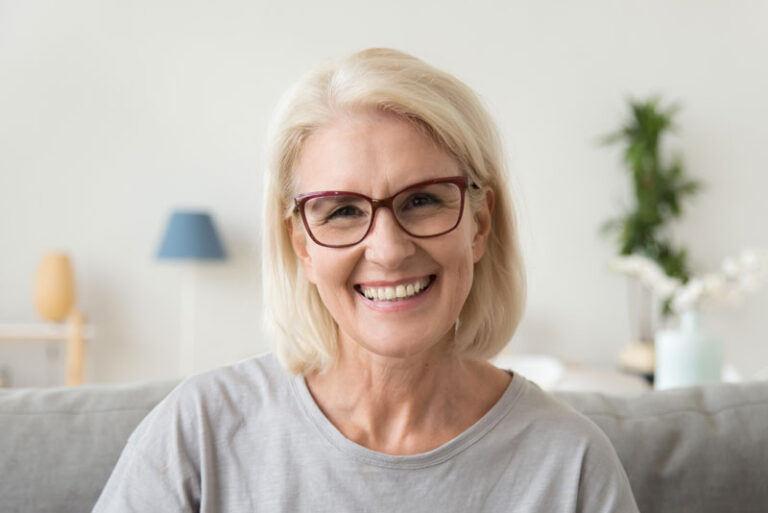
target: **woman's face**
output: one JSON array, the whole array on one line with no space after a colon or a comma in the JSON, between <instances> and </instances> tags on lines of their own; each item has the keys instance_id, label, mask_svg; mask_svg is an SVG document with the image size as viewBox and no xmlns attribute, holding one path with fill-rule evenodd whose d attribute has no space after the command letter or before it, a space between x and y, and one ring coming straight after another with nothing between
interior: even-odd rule
<instances>
[{"instance_id":1,"label":"woman's face","mask_svg":"<svg viewBox=\"0 0 768 513\"><path fill-rule=\"evenodd\" d=\"M416 238L407 234L397 224L390 209L377 209L370 232L362 242L347 248L329 248L318 245L306 235L300 223L292 224L292 242L309 280L316 285L323 302L338 324L342 348L360 348L379 356L402 358L439 350L439 346L450 338L454 325L471 288L474 264L483 254L490 226L490 210L493 199L489 192L483 207L473 213L466 199L461 222L454 231L432 238ZM345 115L313 133L305 142L295 170L298 193L335 190L357 192L376 199L386 198L412 184L432 179L462 175L457 163L427 136L405 121L393 115L374 111L357 111ZM401 284L409 297L391 300L377 298L386 295L390 287L394 293ZM426 284L426 288L418 293L414 292Z\"/></svg>"}]
</instances>

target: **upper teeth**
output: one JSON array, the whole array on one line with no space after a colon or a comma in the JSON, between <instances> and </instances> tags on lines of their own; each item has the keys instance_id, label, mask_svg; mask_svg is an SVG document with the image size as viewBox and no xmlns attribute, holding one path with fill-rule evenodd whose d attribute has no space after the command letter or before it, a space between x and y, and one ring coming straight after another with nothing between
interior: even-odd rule
<instances>
[{"instance_id":1,"label":"upper teeth","mask_svg":"<svg viewBox=\"0 0 768 513\"><path fill-rule=\"evenodd\" d=\"M361 286L362 293L369 299L382 300L395 300L413 296L425 289L431 280L427 277L411 283L403 284L392 287L367 287Z\"/></svg>"}]
</instances>

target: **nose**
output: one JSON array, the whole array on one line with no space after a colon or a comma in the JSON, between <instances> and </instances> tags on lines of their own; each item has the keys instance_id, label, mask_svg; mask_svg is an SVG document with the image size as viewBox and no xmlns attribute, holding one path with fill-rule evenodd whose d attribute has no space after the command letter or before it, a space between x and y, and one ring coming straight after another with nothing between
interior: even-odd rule
<instances>
[{"instance_id":1,"label":"nose","mask_svg":"<svg viewBox=\"0 0 768 513\"><path fill-rule=\"evenodd\" d=\"M377 208L370 231L364 241L366 246L365 255L368 260L388 269L394 269L401 265L405 260L414 254L416 249L412 237L405 232L398 224L390 208Z\"/></svg>"}]
</instances>

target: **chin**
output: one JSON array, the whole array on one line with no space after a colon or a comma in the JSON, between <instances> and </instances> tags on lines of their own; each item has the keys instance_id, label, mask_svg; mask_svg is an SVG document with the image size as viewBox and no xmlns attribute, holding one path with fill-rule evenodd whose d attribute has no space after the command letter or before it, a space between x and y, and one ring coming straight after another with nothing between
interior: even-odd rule
<instances>
[{"instance_id":1,"label":"chin","mask_svg":"<svg viewBox=\"0 0 768 513\"><path fill-rule=\"evenodd\" d=\"M431 336L424 334L414 338L412 332L407 336L403 337L402 334L398 337L394 334L386 338L378 338L375 340L364 340L360 342L354 342L359 347L372 354L382 357L400 359L404 360L424 355L430 353L434 353L443 352L440 350L450 344L450 339L447 333L441 337ZM443 340L430 343L424 342L430 339L435 340L439 338ZM392 340L398 341L392 344Z\"/></svg>"}]
</instances>

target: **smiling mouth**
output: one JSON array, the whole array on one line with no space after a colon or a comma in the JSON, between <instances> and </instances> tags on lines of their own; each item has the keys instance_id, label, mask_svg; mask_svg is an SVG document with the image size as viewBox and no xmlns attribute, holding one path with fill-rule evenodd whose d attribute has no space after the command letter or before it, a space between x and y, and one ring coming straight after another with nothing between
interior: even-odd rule
<instances>
[{"instance_id":1,"label":"smiling mouth","mask_svg":"<svg viewBox=\"0 0 768 513\"><path fill-rule=\"evenodd\" d=\"M411 298L421 294L430 287L436 277L435 275L429 275L428 277L408 283L403 283L396 286L380 287L363 287L360 285L354 285L355 290L361 295L371 300L386 301L398 301Z\"/></svg>"}]
</instances>

